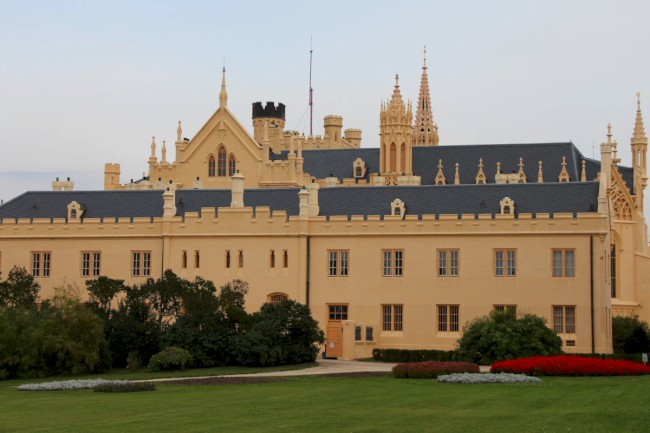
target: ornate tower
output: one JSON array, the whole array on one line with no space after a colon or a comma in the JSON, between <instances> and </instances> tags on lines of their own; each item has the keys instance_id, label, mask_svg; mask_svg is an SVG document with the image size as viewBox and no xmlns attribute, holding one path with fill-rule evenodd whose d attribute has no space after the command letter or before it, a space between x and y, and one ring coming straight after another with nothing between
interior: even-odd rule
<instances>
[{"instance_id":1,"label":"ornate tower","mask_svg":"<svg viewBox=\"0 0 650 433\"><path fill-rule=\"evenodd\" d=\"M380 114L380 141L381 145L380 150L380 169L382 176L387 175L412 175L412 155L413 129L412 125L413 117L411 104L405 105L401 96L398 81L400 76L396 75L396 82L391 100L387 103L382 102Z\"/></svg>"},{"instance_id":2,"label":"ornate tower","mask_svg":"<svg viewBox=\"0 0 650 433\"><path fill-rule=\"evenodd\" d=\"M648 139L645 132L640 104L640 93L637 91L637 108L635 124L633 135L631 139L632 160L634 171L634 177L636 201L637 206L642 212L643 206L644 189L647 185L647 153Z\"/></svg>"},{"instance_id":3,"label":"ornate tower","mask_svg":"<svg viewBox=\"0 0 650 433\"><path fill-rule=\"evenodd\" d=\"M438 127L433 120L430 103L430 92L428 82L426 59L426 46L424 49L424 57L419 95L414 126L414 140L413 144L416 146L437 146L439 142Z\"/></svg>"},{"instance_id":4,"label":"ornate tower","mask_svg":"<svg viewBox=\"0 0 650 433\"><path fill-rule=\"evenodd\" d=\"M254 137L257 142L262 142L266 129L270 146L276 150L280 149L280 145L285 125L285 105L281 103L267 102L265 106L260 102L256 102L252 104L252 116L254 132Z\"/></svg>"}]
</instances>

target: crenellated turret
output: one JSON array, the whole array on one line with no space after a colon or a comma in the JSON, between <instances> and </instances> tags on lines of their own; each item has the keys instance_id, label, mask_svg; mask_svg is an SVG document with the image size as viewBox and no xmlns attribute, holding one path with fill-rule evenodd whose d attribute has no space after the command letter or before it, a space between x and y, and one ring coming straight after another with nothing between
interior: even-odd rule
<instances>
[{"instance_id":1,"label":"crenellated turret","mask_svg":"<svg viewBox=\"0 0 650 433\"><path fill-rule=\"evenodd\" d=\"M391 100L387 103L382 103L380 114L380 130L381 142L380 153L380 168L382 175L388 174L395 175L399 174L412 175L412 157L413 129L412 125L413 119L412 108L410 102L406 104L403 102L399 86L399 76L395 75L396 82Z\"/></svg>"}]
</instances>

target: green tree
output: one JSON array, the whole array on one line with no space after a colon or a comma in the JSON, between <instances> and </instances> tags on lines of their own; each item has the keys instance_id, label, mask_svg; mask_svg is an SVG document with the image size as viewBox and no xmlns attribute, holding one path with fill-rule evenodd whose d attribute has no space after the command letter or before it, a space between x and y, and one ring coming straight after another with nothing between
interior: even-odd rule
<instances>
[{"instance_id":1,"label":"green tree","mask_svg":"<svg viewBox=\"0 0 650 433\"><path fill-rule=\"evenodd\" d=\"M252 327L248 331L237 336L235 348L240 363L246 365L254 365L267 366L285 364L291 364L314 361L324 340L324 335L317 322L312 317L309 307L291 300L280 302L263 304L260 310L252 315Z\"/></svg>"},{"instance_id":2,"label":"green tree","mask_svg":"<svg viewBox=\"0 0 650 433\"><path fill-rule=\"evenodd\" d=\"M170 323L174 322L181 316L183 307L183 300L188 292L188 281L177 276L170 269L166 270L161 278L156 280L150 279L144 284L140 288L141 295L145 298L152 311L154 318L160 329L162 334Z\"/></svg>"},{"instance_id":3,"label":"green tree","mask_svg":"<svg viewBox=\"0 0 650 433\"><path fill-rule=\"evenodd\" d=\"M9 272L7 280L0 283L0 308L34 308L38 299L38 295L40 290L40 285L36 282L31 274L23 267L14 266Z\"/></svg>"},{"instance_id":4,"label":"green tree","mask_svg":"<svg viewBox=\"0 0 650 433\"><path fill-rule=\"evenodd\" d=\"M85 284L89 295L89 300L88 304L94 307L102 316L106 321L109 318L112 310L112 306L117 296L126 291L126 287L124 284L124 280L112 279L106 276L100 276L96 279L86 280Z\"/></svg>"},{"instance_id":5,"label":"green tree","mask_svg":"<svg viewBox=\"0 0 650 433\"><path fill-rule=\"evenodd\" d=\"M561 346L561 339L550 329L546 325L545 319L531 314L527 314L519 318L512 312L501 312L493 311L488 316L478 317L464 326L462 336L458 342L457 355L459 359L482 364L490 364L496 361L523 357L556 355L562 353Z\"/></svg>"},{"instance_id":6,"label":"green tree","mask_svg":"<svg viewBox=\"0 0 650 433\"><path fill-rule=\"evenodd\" d=\"M647 323L640 320L637 316L625 317L620 316L612 318L612 331L614 352L620 354L631 354L646 353L650 351L650 329Z\"/></svg>"}]
</instances>

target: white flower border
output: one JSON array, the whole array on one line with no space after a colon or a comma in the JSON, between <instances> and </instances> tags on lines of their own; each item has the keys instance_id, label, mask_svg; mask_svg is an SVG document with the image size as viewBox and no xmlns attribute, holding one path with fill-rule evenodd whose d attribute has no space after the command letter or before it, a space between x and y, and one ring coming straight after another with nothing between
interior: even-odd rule
<instances>
[{"instance_id":1,"label":"white flower border","mask_svg":"<svg viewBox=\"0 0 650 433\"><path fill-rule=\"evenodd\" d=\"M456 373L452 374L438 376L437 381L440 383L475 384L496 383L539 383L543 381L537 377L533 377L522 374L498 373L500 374L488 373Z\"/></svg>"},{"instance_id":2,"label":"white flower border","mask_svg":"<svg viewBox=\"0 0 650 433\"><path fill-rule=\"evenodd\" d=\"M57 381L29 384L24 384L17 387L18 391L52 391L67 390L88 389L92 389L99 385L112 384L125 384L130 382L126 380L116 380L94 379L87 379L83 380L77 380Z\"/></svg>"}]
</instances>

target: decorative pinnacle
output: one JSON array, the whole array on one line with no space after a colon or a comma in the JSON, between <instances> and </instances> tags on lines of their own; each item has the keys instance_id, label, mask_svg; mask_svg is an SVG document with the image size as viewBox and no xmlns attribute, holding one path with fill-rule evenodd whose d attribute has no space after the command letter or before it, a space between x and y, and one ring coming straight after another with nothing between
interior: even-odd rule
<instances>
[{"instance_id":1,"label":"decorative pinnacle","mask_svg":"<svg viewBox=\"0 0 650 433\"><path fill-rule=\"evenodd\" d=\"M219 96L220 106L225 107L227 106L227 101L228 97L227 95L225 78L226 70L225 65L222 69L222 79L221 90Z\"/></svg>"},{"instance_id":2,"label":"decorative pinnacle","mask_svg":"<svg viewBox=\"0 0 650 433\"><path fill-rule=\"evenodd\" d=\"M608 131L607 135L608 139L607 142L608 144L612 144L611 138L612 136L611 130L612 128L611 123L608 123L607 127Z\"/></svg>"},{"instance_id":3,"label":"decorative pinnacle","mask_svg":"<svg viewBox=\"0 0 650 433\"><path fill-rule=\"evenodd\" d=\"M395 76L396 84L395 82L395 87L399 87L399 74L396 74Z\"/></svg>"},{"instance_id":4,"label":"decorative pinnacle","mask_svg":"<svg viewBox=\"0 0 650 433\"><path fill-rule=\"evenodd\" d=\"M424 59L423 65L423 69L426 69L427 68L426 61L426 46L424 46L424 54L423 61Z\"/></svg>"},{"instance_id":5,"label":"decorative pinnacle","mask_svg":"<svg viewBox=\"0 0 650 433\"><path fill-rule=\"evenodd\" d=\"M640 97L641 93L638 91L636 92L637 100L637 110L640 110Z\"/></svg>"}]
</instances>

